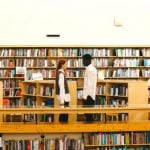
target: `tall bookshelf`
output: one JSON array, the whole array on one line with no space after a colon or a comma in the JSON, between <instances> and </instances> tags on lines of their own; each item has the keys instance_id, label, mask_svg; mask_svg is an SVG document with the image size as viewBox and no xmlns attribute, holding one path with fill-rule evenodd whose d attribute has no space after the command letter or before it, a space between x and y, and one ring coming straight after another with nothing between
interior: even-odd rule
<instances>
[{"instance_id":1,"label":"tall bookshelf","mask_svg":"<svg viewBox=\"0 0 150 150\"><path fill-rule=\"evenodd\" d=\"M15 140L9 135L13 133L22 134L28 134L34 136L38 134L48 134L55 133L53 134L73 133L80 134L80 139L84 139L83 137L95 136L95 138L97 133L109 136L109 133L123 135L128 132L130 136L137 134L147 134L149 138L150 124L148 118L149 107L147 105L148 101L147 94L147 85L142 85L142 80L147 81L150 76L149 72L150 62L149 63L150 55L150 46L82 46L1 46L0 51L0 57L1 59L0 63L1 81L3 81L3 90L5 102L5 108L0 109L0 113L4 115L11 114L21 114L22 118L30 111L30 114L37 114L37 116L44 114L53 114L57 117L58 114L65 111L73 115L69 124L61 124L57 122L51 123L40 123L40 124L30 121L16 123L12 122L1 123L0 126L4 139L6 139L6 144L10 143ZM107 82L102 81L98 82L98 86L106 86L106 93L97 93L97 97L105 97L109 105L106 109L104 105L93 108L69 108L66 110L56 107L60 104L57 103L54 108L21 108L20 106L25 103L21 100L26 95L21 87L21 83L25 78L29 80L34 72L41 72L43 76L44 80L51 80L55 79L56 71L56 65L59 59L63 58L68 60L68 70L67 77L70 81L71 90L80 91L82 95L84 68L82 64L82 55L89 52L93 57L92 63L96 66L98 72L102 70L105 78ZM102 122L98 120L92 124L75 122L76 120L76 114L81 114L89 112L96 114L98 118L100 114L105 114L105 118L116 118L119 112L128 114L126 121L107 121ZM84 149L104 149L109 147L110 149L117 148L115 149L135 148L135 147L142 148L147 148L146 150L150 148L149 140L144 143L140 143L116 144L110 145L110 143L102 144L94 144L87 141L84 142ZM109 92L112 87L121 85L119 84L121 83L128 88L128 95L111 95ZM27 71L27 76L20 74L16 74L16 67L25 67ZM72 105L82 105L82 98L76 102L72 102ZM37 100L39 105L45 105L40 102L46 97L39 98L36 94ZM142 106L136 107L131 107L135 103L135 99L140 106L142 99ZM39 87L46 83L33 83L33 87L35 85ZM33 81L25 81L23 84L28 86ZM74 81L77 81L77 88L74 84ZM76 94L72 94L76 100L77 99ZM140 94L138 98L135 98L136 94ZM116 101L111 99L116 98L120 100ZM39 143L43 142L41 139ZM84 131L85 135L82 134ZM134 84L130 82L134 82ZM139 83L141 82L139 87Z\"/></svg>"},{"instance_id":2,"label":"tall bookshelf","mask_svg":"<svg viewBox=\"0 0 150 150\"><path fill-rule=\"evenodd\" d=\"M87 46L82 45L80 46L73 45L69 46L39 46L35 45L31 46L14 46L0 45L0 59L1 57L0 66L0 80L3 81L3 93L4 99L8 99L13 107L16 106L17 108L20 104L21 94L21 81L27 80L31 78L33 73L38 72L42 73L44 79L55 79L56 73L56 67L58 60L62 58L67 59L68 63L68 67L67 76L70 80L83 80L84 73L85 69L82 63L82 56L86 53L90 53L93 57L92 62L98 71L102 71L104 75L105 79L125 79L144 80L148 80L150 76L150 46L146 45L140 46L131 45L123 46L118 45L110 46L107 45ZM27 71L27 75L25 76L21 74L17 74L16 69L19 67L25 67ZM81 86L78 91L82 92Z\"/></svg>"}]
</instances>

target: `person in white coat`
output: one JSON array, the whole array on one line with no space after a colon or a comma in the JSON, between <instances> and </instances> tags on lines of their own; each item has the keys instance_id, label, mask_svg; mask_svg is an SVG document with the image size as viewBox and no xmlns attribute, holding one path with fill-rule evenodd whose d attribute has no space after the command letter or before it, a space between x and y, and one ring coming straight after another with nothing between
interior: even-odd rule
<instances>
[{"instance_id":1,"label":"person in white coat","mask_svg":"<svg viewBox=\"0 0 150 150\"><path fill-rule=\"evenodd\" d=\"M97 77L97 72L96 68L92 65L91 60L92 62L92 56L90 54L86 54L82 56L84 66L86 67L84 78L83 96L84 102L84 106L87 107L93 107L95 104L96 93ZM86 114L86 121L94 121L94 117L93 116L95 115L91 114Z\"/></svg>"}]
</instances>

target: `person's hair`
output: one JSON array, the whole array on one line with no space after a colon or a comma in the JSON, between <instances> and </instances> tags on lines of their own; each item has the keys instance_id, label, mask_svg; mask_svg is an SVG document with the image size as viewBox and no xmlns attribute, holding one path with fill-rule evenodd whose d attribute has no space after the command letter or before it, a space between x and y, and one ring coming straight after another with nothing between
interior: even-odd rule
<instances>
[{"instance_id":1,"label":"person's hair","mask_svg":"<svg viewBox=\"0 0 150 150\"><path fill-rule=\"evenodd\" d=\"M67 62L65 59L62 59L58 61L57 66L57 70L61 69L63 65Z\"/></svg>"},{"instance_id":2,"label":"person's hair","mask_svg":"<svg viewBox=\"0 0 150 150\"><path fill-rule=\"evenodd\" d=\"M82 56L83 61L86 66L89 66L87 65L91 64L92 56L90 54L86 54Z\"/></svg>"},{"instance_id":3,"label":"person's hair","mask_svg":"<svg viewBox=\"0 0 150 150\"><path fill-rule=\"evenodd\" d=\"M90 54L86 54L82 56L83 59L90 60L92 59L92 56Z\"/></svg>"}]
</instances>

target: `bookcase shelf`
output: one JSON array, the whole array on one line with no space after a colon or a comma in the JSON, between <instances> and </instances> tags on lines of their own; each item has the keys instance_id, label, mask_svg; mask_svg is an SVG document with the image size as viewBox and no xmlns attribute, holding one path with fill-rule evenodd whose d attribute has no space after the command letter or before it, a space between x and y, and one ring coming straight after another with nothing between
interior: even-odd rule
<instances>
[{"instance_id":1,"label":"bookcase shelf","mask_svg":"<svg viewBox=\"0 0 150 150\"><path fill-rule=\"evenodd\" d=\"M113 132L138 131L142 132L143 131L150 131L150 122L142 122L144 123L138 122L134 122L136 123L119 123L121 124L115 123L111 123L103 124L97 123L91 124L93 123L75 124L54 124L56 123L48 124L22 124L24 123L18 125L18 123L2 124L0 124L1 132L2 133L19 133L17 134L30 133L28 134L34 133L38 134L39 133L43 134L50 133L79 133L88 132L86 133L95 132Z\"/></svg>"},{"instance_id":2,"label":"bookcase shelf","mask_svg":"<svg viewBox=\"0 0 150 150\"><path fill-rule=\"evenodd\" d=\"M0 123L1 134L7 134L5 135L9 136L9 134L20 134L54 134L59 134L63 133L67 134L71 133L72 135L73 133L80 134L84 134L85 138L84 139L88 140L87 138L88 134L93 133L107 134L111 133L111 135L115 134L116 132L117 134L134 133L136 134L140 133L145 135L147 133L149 137L150 126L150 122L148 120L142 121L137 121L139 120L132 122L112 123L102 123L98 122L94 123L61 123L63 124L57 123L53 123L49 124L49 123L42 124L38 123L36 124L16 123ZM30 112L31 114L33 110L33 112L38 114L43 113L61 113L65 111L69 113L73 113L84 112L96 113L100 111L102 112L106 112L110 113L114 112L118 112L117 109L118 109L122 112L124 112L123 110L124 108L93 108L76 108L72 107L74 108L63 109L65 108L6 108L0 109L0 114L2 113L3 114L7 113L16 114L19 112L21 114ZM89 144L85 143L84 144L85 149L89 149L93 147L114 147L112 146L122 147L126 146L131 147L145 147L148 149L150 145L148 142L144 144L139 143L130 145L131 144L120 144L116 145L107 143L104 145ZM131 112L138 112L136 111L144 112L142 111L147 112L150 110L149 107L127 107L124 111ZM16 139L12 139L13 141ZM4 141L7 142L7 140Z\"/></svg>"},{"instance_id":3,"label":"bookcase shelf","mask_svg":"<svg viewBox=\"0 0 150 150\"><path fill-rule=\"evenodd\" d=\"M95 45L91 46L87 45L72 45L62 46L64 45L56 46L46 46L48 45L42 46L32 45L28 46L24 45L0 45L0 52L1 64L2 68L0 70L6 69L6 71L13 69L15 75L15 68L18 66L23 66L27 67L27 71L30 71L31 75L35 71L42 72L44 79L55 79L55 72L57 61L62 58L68 59L68 69L69 73L67 78L71 80L76 80L79 78L83 79L84 73L84 68L82 64L82 54L89 53L93 55L93 63L98 70L104 69L104 73L105 79L132 79L139 80L143 79L145 80L149 79L149 68L150 46L148 45L119 45ZM24 77L13 76L14 82L16 82L19 80L24 80ZM11 78L4 75L0 77L1 80ZM125 75L118 73L120 72L125 72Z\"/></svg>"},{"instance_id":4,"label":"bookcase shelf","mask_svg":"<svg viewBox=\"0 0 150 150\"><path fill-rule=\"evenodd\" d=\"M150 110L147 105L148 101L147 86L141 84L136 81L143 80L147 81L150 76L150 45L139 46L135 45L115 45L111 46L103 45L90 46L86 45L51 46L45 45L46 46L28 45L14 45L10 46L4 45L0 45L0 55L1 61L0 70L4 75L0 76L0 80L7 83L9 86L13 83L12 90L12 95L7 92L7 88L3 88L3 93L6 92L3 98L12 101L14 107L15 99L17 103L15 108L4 108L0 109L0 114L5 115L12 113L12 115L20 114L23 119L24 114L35 114L39 115L46 114L54 114L56 120L58 120L58 115L63 112L67 112L72 117L68 124L61 124L57 121L49 123L40 123L39 118L37 123L35 122L4 122L1 119L0 128L2 134L6 135L14 133L20 134L38 134L65 133L77 133L81 134L84 132L88 134L89 132L93 133L102 132L120 132L118 133L127 132L138 132L149 133L150 129ZM54 108L48 108L42 105L42 101L47 98L47 96L40 96L39 94L33 95L24 93L20 83L24 80L24 76L16 75L16 67L26 67L27 71L31 73L36 72L42 72L44 80L51 80L55 79L56 73L56 65L59 59L62 58L67 59L68 63L68 72L67 77L70 82L77 81L78 89L74 83L71 83L71 91L73 91L72 98L71 107L66 109L59 108L57 97L48 97L49 98L54 99ZM106 83L98 82L99 85L105 85L107 91L103 94L97 94L98 97L104 97L108 102L107 106L100 106L92 108L84 108L77 106L78 102L76 93L76 89L81 91L83 87L79 82L83 82L84 71L85 69L82 64L82 54L89 53L93 55L93 60L92 62L96 67L98 71L104 70L104 76L107 82ZM89 112L97 115L101 114L105 114L108 118L119 113L126 113L129 115L127 121L111 121L102 122L98 120L93 123L76 122L78 114L90 113ZM109 90L112 85L119 85L120 83L126 85L128 89L128 95L110 95ZM24 105L22 98L28 96L37 97L37 107L32 108L20 107ZM86 144L85 148L89 149L93 147L110 147L108 146L120 147L120 145L111 145L107 144L103 146L97 145L90 145ZM146 146L147 150L150 144L144 143L146 144L124 145L128 147L137 147ZM22 95L17 97L16 93L17 88L22 90ZM124 106L120 104L123 98L126 102ZM119 104L116 105L116 101L111 99L119 99ZM42 86L37 83L36 84L37 87ZM135 83L129 81L134 79ZM27 80L25 84L30 84ZM137 92L140 95L136 97ZM11 75L7 72L11 71ZM138 104L137 106L133 105L136 103ZM122 81L123 79L127 82Z\"/></svg>"}]
</instances>

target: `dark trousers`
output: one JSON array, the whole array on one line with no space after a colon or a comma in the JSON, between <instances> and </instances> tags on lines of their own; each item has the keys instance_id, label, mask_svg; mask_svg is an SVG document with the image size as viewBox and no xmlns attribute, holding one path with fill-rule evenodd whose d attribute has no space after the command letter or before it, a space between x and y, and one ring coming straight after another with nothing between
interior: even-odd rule
<instances>
[{"instance_id":1,"label":"dark trousers","mask_svg":"<svg viewBox=\"0 0 150 150\"><path fill-rule=\"evenodd\" d=\"M59 122L68 122L68 114L64 113L62 114L60 114L59 117ZM68 107L69 106L69 102L64 102L64 107Z\"/></svg>"},{"instance_id":2,"label":"dark trousers","mask_svg":"<svg viewBox=\"0 0 150 150\"><path fill-rule=\"evenodd\" d=\"M95 102L92 98L91 96L87 96L87 98L84 102L84 107L94 107L95 103ZM94 121L94 115L92 114L85 114L86 118L86 121Z\"/></svg>"}]
</instances>

